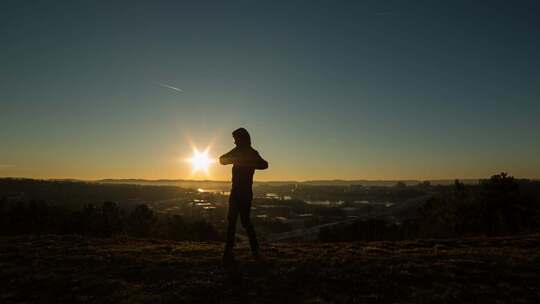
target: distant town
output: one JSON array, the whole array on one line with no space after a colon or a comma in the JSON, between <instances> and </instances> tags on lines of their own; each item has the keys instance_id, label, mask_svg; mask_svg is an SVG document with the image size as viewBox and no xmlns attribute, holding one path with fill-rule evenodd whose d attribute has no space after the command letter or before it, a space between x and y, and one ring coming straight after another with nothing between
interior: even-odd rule
<instances>
[{"instance_id":1,"label":"distant town","mask_svg":"<svg viewBox=\"0 0 540 304\"><path fill-rule=\"evenodd\" d=\"M536 222L535 202L540 196L540 182L526 179L515 179L504 172L482 180L426 181L353 181L259 182L254 183L251 218L257 228L257 233L263 241L332 241L412 239L422 237L448 237L465 234L497 234L517 229L533 229ZM80 181L74 180L41 180L3 177L0 181L0 216L12 220L3 223L6 234L31 233L79 234L104 237L123 235L181 240L222 240L226 230L230 183L217 181L193 181L163 180L159 181L127 180ZM497 201L503 192L507 198L503 204ZM245 237L243 229L238 228L240 242Z\"/></svg>"}]
</instances>

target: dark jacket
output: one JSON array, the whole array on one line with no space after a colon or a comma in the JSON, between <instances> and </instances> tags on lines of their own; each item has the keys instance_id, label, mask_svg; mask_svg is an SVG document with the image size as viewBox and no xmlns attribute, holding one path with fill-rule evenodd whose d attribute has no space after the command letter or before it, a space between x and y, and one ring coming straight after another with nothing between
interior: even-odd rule
<instances>
[{"instance_id":1,"label":"dark jacket","mask_svg":"<svg viewBox=\"0 0 540 304\"><path fill-rule=\"evenodd\" d=\"M221 156L219 160L222 165L233 164L232 173L232 190L251 190L254 172L257 169L261 170L268 168L268 162L261 157L257 151L250 146L238 147L238 146L229 152Z\"/></svg>"}]
</instances>

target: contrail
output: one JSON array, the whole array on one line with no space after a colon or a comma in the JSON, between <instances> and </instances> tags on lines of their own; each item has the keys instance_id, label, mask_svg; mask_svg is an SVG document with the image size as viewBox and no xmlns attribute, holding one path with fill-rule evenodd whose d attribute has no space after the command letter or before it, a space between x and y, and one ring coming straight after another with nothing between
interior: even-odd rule
<instances>
[{"instance_id":1,"label":"contrail","mask_svg":"<svg viewBox=\"0 0 540 304\"><path fill-rule=\"evenodd\" d=\"M162 87L174 90L179 92L183 92L183 90L179 88L172 86L162 83L157 82L159 83L156 84Z\"/></svg>"}]
</instances>

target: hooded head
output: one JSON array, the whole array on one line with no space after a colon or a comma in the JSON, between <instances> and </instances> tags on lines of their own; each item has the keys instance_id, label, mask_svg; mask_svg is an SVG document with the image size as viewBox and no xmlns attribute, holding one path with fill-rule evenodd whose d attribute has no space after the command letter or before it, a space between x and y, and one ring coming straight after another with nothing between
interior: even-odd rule
<instances>
[{"instance_id":1,"label":"hooded head","mask_svg":"<svg viewBox=\"0 0 540 304\"><path fill-rule=\"evenodd\" d=\"M239 128L232 132L232 135L235 141L235 144L239 147L247 147L251 146L251 141L250 136L248 132L245 128Z\"/></svg>"}]
</instances>

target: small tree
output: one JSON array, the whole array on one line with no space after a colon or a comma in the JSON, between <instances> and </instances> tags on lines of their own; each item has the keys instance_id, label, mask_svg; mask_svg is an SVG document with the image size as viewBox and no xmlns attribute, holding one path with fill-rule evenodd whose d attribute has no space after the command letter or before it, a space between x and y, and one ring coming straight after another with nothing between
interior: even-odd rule
<instances>
[{"instance_id":1,"label":"small tree","mask_svg":"<svg viewBox=\"0 0 540 304\"><path fill-rule=\"evenodd\" d=\"M187 225L183 218L177 214L167 218L166 234L166 238L174 240L177 241L187 240L188 239L187 234Z\"/></svg>"},{"instance_id":2,"label":"small tree","mask_svg":"<svg viewBox=\"0 0 540 304\"><path fill-rule=\"evenodd\" d=\"M190 239L197 241L216 241L220 239L218 232L212 224L203 220L197 220L190 225L190 229L191 235Z\"/></svg>"},{"instance_id":3,"label":"small tree","mask_svg":"<svg viewBox=\"0 0 540 304\"><path fill-rule=\"evenodd\" d=\"M137 237L146 237L150 236L157 221L157 218L152 210L145 204L141 204L136 206L134 210L130 214L128 218L128 225L130 234Z\"/></svg>"},{"instance_id":4,"label":"small tree","mask_svg":"<svg viewBox=\"0 0 540 304\"><path fill-rule=\"evenodd\" d=\"M394 185L395 188L402 189L406 188L407 186L404 182L400 181L398 182Z\"/></svg>"},{"instance_id":5,"label":"small tree","mask_svg":"<svg viewBox=\"0 0 540 304\"><path fill-rule=\"evenodd\" d=\"M95 236L100 235L100 211L94 204L88 204L84 206L82 211L80 215L81 217L81 225L82 229L81 233L85 235L90 235Z\"/></svg>"},{"instance_id":6,"label":"small tree","mask_svg":"<svg viewBox=\"0 0 540 304\"><path fill-rule=\"evenodd\" d=\"M505 171L501 173L494 175L489 179L481 181L481 197L482 207L485 213L487 233L491 235L518 231L521 227L521 219L524 215L523 213L525 205L521 197L518 184L513 177L508 175Z\"/></svg>"},{"instance_id":7,"label":"small tree","mask_svg":"<svg viewBox=\"0 0 540 304\"><path fill-rule=\"evenodd\" d=\"M101 212L102 218L102 231L104 236L109 237L122 231L122 219L120 210L117 205L113 202L108 201L103 203Z\"/></svg>"}]
</instances>

